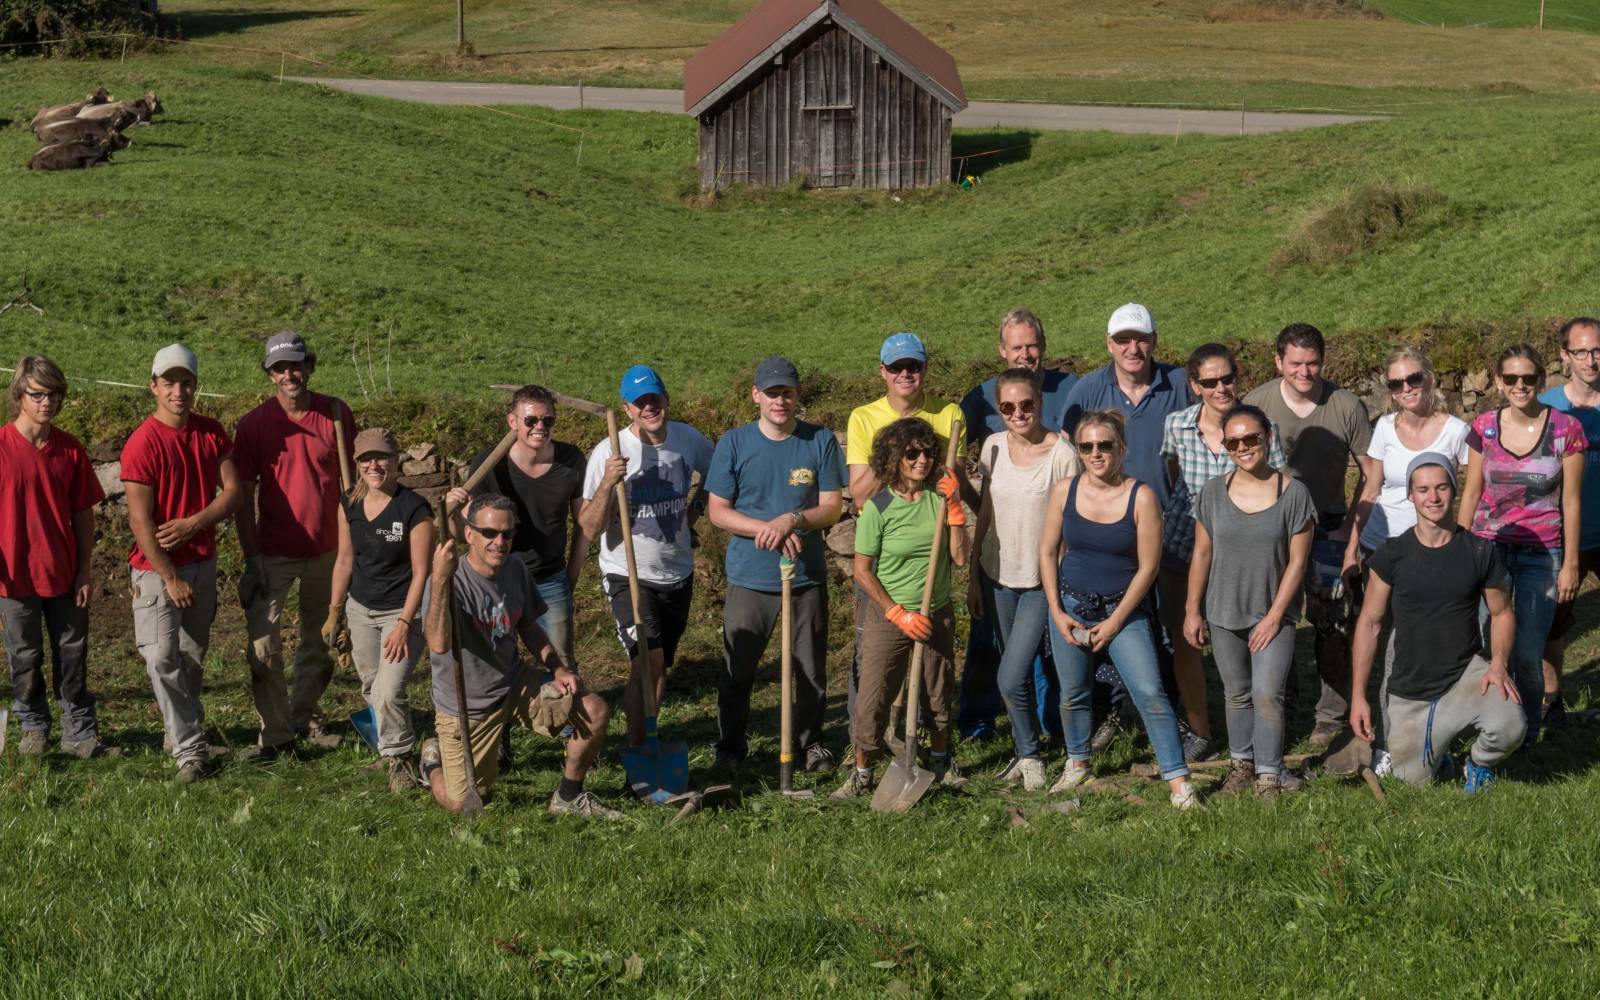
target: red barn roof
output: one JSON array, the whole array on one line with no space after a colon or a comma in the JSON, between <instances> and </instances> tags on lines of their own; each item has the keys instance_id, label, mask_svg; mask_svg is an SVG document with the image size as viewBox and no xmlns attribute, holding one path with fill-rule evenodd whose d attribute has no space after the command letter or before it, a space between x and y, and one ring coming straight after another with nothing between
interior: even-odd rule
<instances>
[{"instance_id":1,"label":"red barn roof","mask_svg":"<svg viewBox=\"0 0 1600 1000\"><path fill-rule=\"evenodd\" d=\"M698 116L817 23L829 18L885 58L890 64L927 88L935 97L955 111L963 110L968 102L953 57L877 0L763 0L756 8L687 61L684 68L684 109Z\"/></svg>"}]
</instances>

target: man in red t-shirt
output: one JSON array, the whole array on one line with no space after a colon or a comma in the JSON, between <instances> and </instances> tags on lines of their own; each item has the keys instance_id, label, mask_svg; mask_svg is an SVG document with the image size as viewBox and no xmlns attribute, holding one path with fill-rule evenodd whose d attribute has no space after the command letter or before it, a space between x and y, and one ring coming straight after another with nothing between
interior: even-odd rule
<instances>
[{"instance_id":1,"label":"man in red t-shirt","mask_svg":"<svg viewBox=\"0 0 1600 1000\"><path fill-rule=\"evenodd\" d=\"M245 492L235 520L246 567L239 583L239 601L246 614L252 692L261 724L257 745L243 752L247 758L272 759L291 748L298 737L323 746L337 746L338 737L323 731L317 705L332 675L333 662L320 631L328 612L338 541L337 515L340 489L340 465L334 419L343 421L346 443L355 439L354 417L340 400L310 392L308 383L317 361L299 334L285 330L268 339L263 366L275 389L274 396L242 417L235 431L235 455ZM280 625L287 593L299 581L299 643L295 658L292 696L285 676Z\"/></svg>"},{"instance_id":2,"label":"man in red t-shirt","mask_svg":"<svg viewBox=\"0 0 1600 1000\"><path fill-rule=\"evenodd\" d=\"M211 755L203 733L204 714L201 702L201 670L217 605L215 526L232 513L241 492L227 435L218 421L191 412L197 385L197 359L187 347L175 343L158 352L152 365L151 387L157 410L132 433L121 453L121 476L125 486L129 523L135 540L130 553L135 639L146 664L170 748L179 765L179 780L193 782L211 774Z\"/></svg>"},{"instance_id":3,"label":"man in red t-shirt","mask_svg":"<svg viewBox=\"0 0 1600 1000\"><path fill-rule=\"evenodd\" d=\"M62 716L62 750L84 758L114 753L99 740L93 695L87 685L87 636L95 505L105 496L80 441L51 425L64 400L68 384L58 366L44 356L28 356L17 365L10 387L12 422L0 428L0 616L15 695L12 710L23 729L19 751L37 755L45 751L52 723L44 667L44 634L48 631L54 668L54 688Z\"/></svg>"}]
</instances>

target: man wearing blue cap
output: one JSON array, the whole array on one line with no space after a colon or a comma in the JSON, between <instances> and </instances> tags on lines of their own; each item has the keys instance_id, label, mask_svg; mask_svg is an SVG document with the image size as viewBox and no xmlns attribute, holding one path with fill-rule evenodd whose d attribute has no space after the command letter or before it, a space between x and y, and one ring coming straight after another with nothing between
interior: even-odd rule
<instances>
[{"instance_id":1,"label":"man wearing blue cap","mask_svg":"<svg viewBox=\"0 0 1600 1000\"><path fill-rule=\"evenodd\" d=\"M718 693L718 762L736 765L746 756L751 692L757 670L782 608L781 556L795 563L792 587L796 741L807 771L832 770L835 756L821 741L825 703L828 608L827 567L822 532L837 521L842 509L843 464L835 436L825 427L798 420L800 379L796 367L786 357L770 356L757 363L751 395L760 418L726 433L717 444L706 483L709 520L732 535L727 549L724 642L725 670Z\"/></svg>"},{"instance_id":2,"label":"man wearing blue cap","mask_svg":"<svg viewBox=\"0 0 1600 1000\"><path fill-rule=\"evenodd\" d=\"M586 537L600 539L599 565L621 643L633 662L633 677L623 696L631 746L644 743L644 726L637 684L644 671L638 653L627 568L615 503L615 487L621 481L627 492L643 618L651 652L650 675L653 679L658 707L665 692L665 676L689 619L694 569L692 523L703 507L699 497L691 508L689 501L691 478L697 473L704 479L713 451L712 443L690 425L668 420L669 397L661 377L647 365L634 365L621 376L620 391L630 423L619 435L622 455L613 455L609 439L602 439L588 457L579 523Z\"/></svg>"}]
</instances>

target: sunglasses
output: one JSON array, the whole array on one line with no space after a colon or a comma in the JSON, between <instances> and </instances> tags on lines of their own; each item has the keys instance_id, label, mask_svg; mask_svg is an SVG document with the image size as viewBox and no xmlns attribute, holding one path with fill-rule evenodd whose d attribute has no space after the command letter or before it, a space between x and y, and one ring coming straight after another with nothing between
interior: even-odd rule
<instances>
[{"instance_id":1,"label":"sunglasses","mask_svg":"<svg viewBox=\"0 0 1600 1000\"><path fill-rule=\"evenodd\" d=\"M554 426L557 418L553 415L540 416L528 415L523 417L522 423L525 428L531 429L535 427L539 427L550 428Z\"/></svg>"},{"instance_id":2,"label":"sunglasses","mask_svg":"<svg viewBox=\"0 0 1600 1000\"><path fill-rule=\"evenodd\" d=\"M906 449L903 458L904 460L914 462L924 458L935 459L937 456L936 450L932 447L918 447L914 446Z\"/></svg>"},{"instance_id":3,"label":"sunglasses","mask_svg":"<svg viewBox=\"0 0 1600 1000\"><path fill-rule=\"evenodd\" d=\"M355 460L358 465L370 465L390 462L394 459L392 455L381 453L373 453L357 456Z\"/></svg>"},{"instance_id":4,"label":"sunglasses","mask_svg":"<svg viewBox=\"0 0 1600 1000\"><path fill-rule=\"evenodd\" d=\"M1082 455L1101 454L1114 454L1116 450L1116 445L1114 441L1106 440L1086 440L1077 443L1077 449Z\"/></svg>"},{"instance_id":5,"label":"sunglasses","mask_svg":"<svg viewBox=\"0 0 1600 1000\"><path fill-rule=\"evenodd\" d=\"M32 391L34 390L24 390L23 394L35 404L40 404L45 402L50 399L61 397L64 393L60 391L50 390Z\"/></svg>"},{"instance_id":6,"label":"sunglasses","mask_svg":"<svg viewBox=\"0 0 1600 1000\"><path fill-rule=\"evenodd\" d=\"M1419 370L1414 372L1402 379L1386 379L1387 389L1392 393L1397 393L1404 387L1419 389L1423 387L1426 382L1427 377L1425 372Z\"/></svg>"},{"instance_id":7,"label":"sunglasses","mask_svg":"<svg viewBox=\"0 0 1600 1000\"><path fill-rule=\"evenodd\" d=\"M1196 378L1196 383L1204 389L1209 390L1215 389L1219 385L1230 387L1236 384L1237 377L1235 373L1230 373L1226 375L1209 378Z\"/></svg>"},{"instance_id":8,"label":"sunglasses","mask_svg":"<svg viewBox=\"0 0 1600 1000\"><path fill-rule=\"evenodd\" d=\"M1262 444L1263 436L1259 431L1237 437L1227 437L1223 439L1223 444L1226 451L1233 452L1245 449L1257 448Z\"/></svg>"},{"instance_id":9,"label":"sunglasses","mask_svg":"<svg viewBox=\"0 0 1600 1000\"><path fill-rule=\"evenodd\" d=\"M1529 387L1536 387L1539 381L1539 375L1535 373L1501 373L1499 378L1508 386L1522 385Z\"/></svg>"},{"instance_id":10,"label":"sunglasses","mask_svg":"<svg viewBox=\"0 0 1600 1000\"><path fill-rule=\"evenodd\" d=\"M919 374L924 370L924 366L921 362L911 361L898 361L885 366L886 370L895 375L906 374Z\"/></svg>"},{"instance_id":11,"label":"sunglasses","mask_svg":"<svg viewBox=\"0 0 1600 1000\"><path fill-rule=\"evenodd\" d=\"M514 529L500 529L484 527L469 524L467 527L482 535L487 541L494 541L503 538L510 539L514 533Z\"/></svg>"},{"instance_id":12,"label":"sunglasses","mask_svg":"<svg viewBox=\"0 0 1600 1000\"><path fill-rule=\"evenodd\" d=\"M1019 411L1024 415L1030 415L1034 413L1036 406L1035 401L1030 398L1017 402L1005 401L998 404L999 413L1008 418Z\"/></svg>"}]
</instances>

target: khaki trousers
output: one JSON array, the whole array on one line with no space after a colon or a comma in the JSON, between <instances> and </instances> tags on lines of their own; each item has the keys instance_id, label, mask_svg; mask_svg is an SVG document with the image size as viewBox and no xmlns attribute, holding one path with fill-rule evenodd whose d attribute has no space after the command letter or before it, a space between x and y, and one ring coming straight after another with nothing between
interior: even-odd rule
<instances>
[{"instance_id":1,"label":"khaki trousers","mask_svg":"<svg viewBox=\"0 0 1600 1000\"><path fill-rule=\"evenodd\" d=\"M333 660L320 634L328 613L335 551L306 560L262 555L260 560L267 593L246 610L249 643L247 653L251 670L251 690L260 722L259 744L263 746L284 746L307 731L332 674ZM298 580L299 640L294 659L294 674L292 694L285 674L280 627L288 592Z\"/></svg>"}]
</instances>

